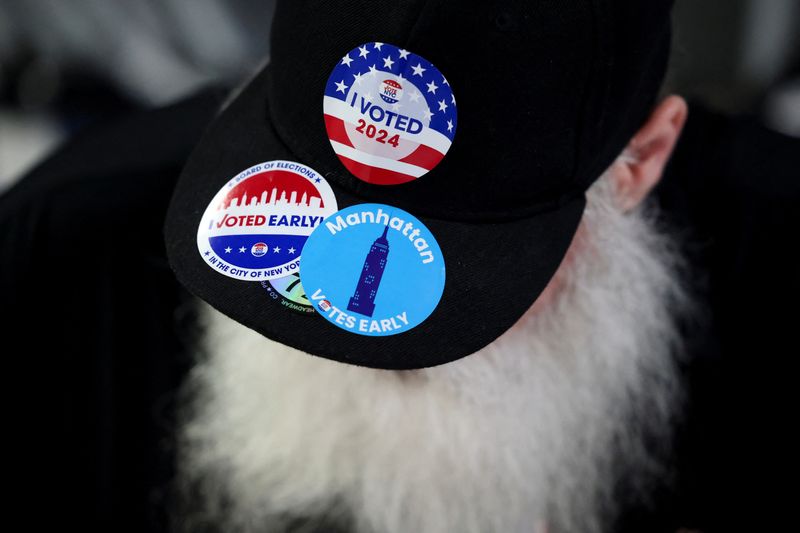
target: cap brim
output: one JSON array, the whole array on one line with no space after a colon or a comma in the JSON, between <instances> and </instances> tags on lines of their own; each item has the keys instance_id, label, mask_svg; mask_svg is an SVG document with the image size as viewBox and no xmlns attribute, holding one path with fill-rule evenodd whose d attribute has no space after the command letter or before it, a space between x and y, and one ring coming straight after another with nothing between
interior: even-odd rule
<instances>
[{"instance_id":1,"label":"cap brim","mask_svg":"<svg viewBox=\"0 0 800 533\"><path fill-rule=\"evenodd\" d=\"M208 203L231 177L257 163L280 159L301 162L279 139L268 117L268 71L266 67L235 99L210 126L188 161L177 184L166 219L165 233L168 258L179 280L191 292L231 318L271 339L311 354L347 363L385 369L415 369L447 363L476 352L502 335L528 310L544 289L562 261L575 234L585 207L585 198L580 196L556 209L529 218L499 223L468 223L417 216L436 237L445 259L446 281L441 301L429 317L417 327L400 334L382 337L363 336L340 329L319 316L294 313L270 300L258 282L236 280L217 273L204 262L197 249L197 229ZM331 183L340 209L369 201ZM314 168L324 176L328 169Z\"/></svg>"}]
</instances>

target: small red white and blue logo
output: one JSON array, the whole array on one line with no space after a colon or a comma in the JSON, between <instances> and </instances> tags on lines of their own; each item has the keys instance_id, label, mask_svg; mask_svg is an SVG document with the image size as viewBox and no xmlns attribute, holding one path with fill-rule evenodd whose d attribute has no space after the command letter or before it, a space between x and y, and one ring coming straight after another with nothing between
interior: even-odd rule
<instances>
[{"instance_id":1,"label":"small red white and blue logo","mask_svg":"<svg viewBox=\"0 0 800 533\"><path fill-rule=\"evenodd\" d=\"M197 240L198 249L204 261L217 272L232 278L251 281L262 281L280 278L299 272L299 262L302 250L309 235L328 216L337 211L337 203L333 191L323 177L307 166L289 161L272 161L255 165L240 173L223 186L209 204L198 227Z\"/></svg>"},{"instance_id":2,"label":"small red white and blue logo","mask_svg":"<svg viewBox=\"0 0 800 533\"><path fill-rule=\"evenodd\" d=\"M420 178L437 166L448 151L454 139L457 126L457 110L455 97L448 81L434 65L424 58L399 47L386 43L372 42L358 46L343 56L334 68L326 85L323 107L327 133L333 149L343 164L354 176L369 183L385 185L404 183Z\"/></svg>"},{"instance_id":3,"label":"small red white and blue logo","mask_svg":"<svg viewBox=\"0 0 800 533\"><path fill-rule=\"evenodd\" d=\"M403 92L402 85L396 81L391 79L387 79L382 82L380 86L380 97L386 102L390 104L395 104L402 98Z\"/></svg>"},{"instance_id":4,"label":"small red white and blue logo","mask_svg":"<svg viewBox=\"0 0 800 533\"><path fill-rule=\"evenodd\" d=\"M262 242L258 242L252 246L251 251L252 255L256 257L262 257L267 254L268 250L268 246Z\"/></svg>"}]
</instances>

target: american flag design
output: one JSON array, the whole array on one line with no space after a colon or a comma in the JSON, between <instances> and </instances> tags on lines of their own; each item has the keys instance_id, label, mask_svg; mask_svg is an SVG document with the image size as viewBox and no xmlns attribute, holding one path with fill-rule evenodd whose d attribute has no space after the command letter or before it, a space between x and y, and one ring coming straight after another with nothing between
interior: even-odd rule
<instances>
[{"instance_id":1,"label":"american flag design","mask_svg":"<svg viewBox=\"0 0 800 533\"><path fill-rule=\"evenodd\" d=\"M455 97L448 81L434 65L422 57L391 44L376 42L370 42L354 48L340 59L330 76L326 86L323 106L326 128L331 145L344 166L356 177L373 184L388 185L408 182L421 177L438 165L449 149L455 136L457 125L457 109Z\"/></svg>"}]
</instances>

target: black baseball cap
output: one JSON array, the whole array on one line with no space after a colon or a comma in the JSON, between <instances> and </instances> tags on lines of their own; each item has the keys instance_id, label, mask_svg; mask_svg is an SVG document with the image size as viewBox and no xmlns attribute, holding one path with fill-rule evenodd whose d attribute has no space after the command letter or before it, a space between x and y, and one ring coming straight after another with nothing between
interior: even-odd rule
<instances>
[{"instance_id":1,"label":"black baseball cap","mask_svg":"<svg viewBox=\"0 0 800 533\"><path fill-rule=\"evenodd\" d=\"M343 362L383 369L414 369L442 364L473 354L503 334L530 308L559 267L575 234L585 206L585 191L617 157L651 112L665 72L669 54L671 0L530 0L475 2L441 0L299 1L278 1L272 28L271 60L214 120L186 164L173 195L165 226L168 257L177 277L190 291L226 315L269 338L311 354ZM225 277L208 266L198 251L196 237L201 218L211 199L233 176L257 163L274 160L294 161L312 168L330 184L339 208L375 202L404 210L421 220L436 238L446 263L446 281L439 304L421 325L399 334L379 337L362 336L345 331L314 314L292 312L267 300L262 284ZM458 105L458 128L450 148L440 163L421 178L397 185L371 184L351 174L331 147L323 113L323 98L331 73L346 53L366 43L390 43L424 57L445 75Z\"/></svg>"}]
</instances>

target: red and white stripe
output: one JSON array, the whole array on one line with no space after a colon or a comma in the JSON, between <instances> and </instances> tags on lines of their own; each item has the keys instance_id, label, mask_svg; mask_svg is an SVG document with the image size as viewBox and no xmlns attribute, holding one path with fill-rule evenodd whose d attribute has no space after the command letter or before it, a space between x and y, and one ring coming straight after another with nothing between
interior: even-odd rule
<instances>
[{"instance_id":1,"label":"red and white stripe","mask_svg":"<svg viewBox=\"0 0 800 533\"><path fill-rule=\"evenodd\" d=\"M393 184L411 181L425 174L436 166L444 156L451 143L450 138L426 126L418 135L400 131L393 131L391 135L398 134L405 143L412 143L416 146L408 156L398 160L374 155L355 148L349 138L346 129L346 124L357 125L359 119L366 118L355 109L339 99L326 96L324 100L324 115L329 138L334 150L342 162L349 171L363 180L377 184Z\"/></svg>"}]
</instances>

